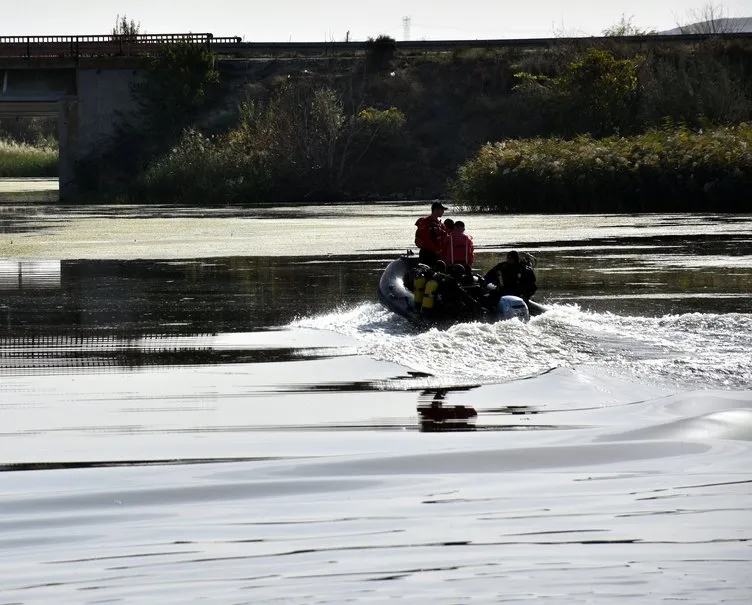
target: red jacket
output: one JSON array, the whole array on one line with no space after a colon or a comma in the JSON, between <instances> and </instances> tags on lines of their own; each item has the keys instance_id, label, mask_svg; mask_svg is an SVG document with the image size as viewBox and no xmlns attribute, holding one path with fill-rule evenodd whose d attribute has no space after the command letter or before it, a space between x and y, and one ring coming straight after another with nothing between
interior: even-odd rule
<instances>
[{"instance_id":1,"label":"red jacket","mask_svg":"<svg viewBox=\"0 0 752 605\"><path fill-rule=\"evenodd\" d=\"M464 233L456 233L452 232L444 241L441 253L441 259L449 266L455 264L461 264L467 266L472 266L474 262L474 245L471 237Z\"/></svg>"},{"instance_id":2,"label":"red jacket","mask_svg":"<svg viewBox=\"0 0 752 605\"><path fill-rule=\"evenodd\" d=\"M446 229L440 219L430 214L429 216L418 219L416 223L415 245L421 249L427 249L437 254L441 253L443 243L447 235Z\"/></svg>"}]
</instances>

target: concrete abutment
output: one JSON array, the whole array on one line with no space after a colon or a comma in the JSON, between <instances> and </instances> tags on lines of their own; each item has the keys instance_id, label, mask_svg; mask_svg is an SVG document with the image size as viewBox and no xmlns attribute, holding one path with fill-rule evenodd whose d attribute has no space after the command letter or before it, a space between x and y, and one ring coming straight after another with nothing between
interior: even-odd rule
<instances>
[{"instance_id":1,"label":"concrete abutment","mask_svg":"<svg viewBox=\"0 0 752 605\"><path fill-rule=\"evenodd\" d=\"M77 166L84 158L95 156L113 144L113 137L120 125L138 120L137 105L132 94L133 85L143 77L143 70L132 61L124 62L109 60L106 65L96 65L91 61L65 65L29 64L25 66L15 65L6 69L0 64L0 81L2 85L0 96L0 116L56 116L58 121L59 147L59 194L62 201L73 201L80 191L77 175Z\"/></svg>"}]
</instances>

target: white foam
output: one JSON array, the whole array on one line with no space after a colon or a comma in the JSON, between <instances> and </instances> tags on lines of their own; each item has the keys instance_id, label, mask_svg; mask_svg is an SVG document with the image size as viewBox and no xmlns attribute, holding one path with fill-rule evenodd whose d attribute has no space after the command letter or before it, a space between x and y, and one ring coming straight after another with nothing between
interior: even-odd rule
<instances>
[{"instance_id":1,"label":"white foam","mask_svg":"<svg viewBox=\"0 0 752 605\"><path fill-rule=\"evenodd\" d=\"M697 388L744 388L752 383L752 314L704 314L696 313L658 317L637 317L581 311L576 305L553 305L552 310L526 323L511 321L492 324L478 323L460 323L446 330L414 331L407 322L375 304L366 304L318 317L299 319L293 326L332 330L356 338L360 352L378 359L399 363L444 379L447 384L480 382L487 383L514 380L560 367L594 366L638 380L690 390Z\"/></svg>"}]
</instances>

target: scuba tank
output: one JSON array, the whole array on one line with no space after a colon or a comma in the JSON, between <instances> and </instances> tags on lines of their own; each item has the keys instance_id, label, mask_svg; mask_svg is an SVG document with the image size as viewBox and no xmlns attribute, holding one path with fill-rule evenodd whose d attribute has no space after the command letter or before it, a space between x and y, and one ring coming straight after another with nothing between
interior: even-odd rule
<instances>
[{"instance_id":1,"label":"scuba tank","mask_svg":"<svg viewBox=\"0 0 752 605\"><path fill-rule=\"evenodd\" d=\"M419 309L422 305L424 298L424 293L427 281L426 275L423 273L419 273L416 277L414 281L414 301L415 307Z\"/></svg>"},{"instance_id":2,"label":"scuba tank","mask_svg":"<svg viewBox=\"0 0 752 605\"><path fill-rule=\"evenodd\" d=\"M435 297L436 289L437 291L439 285L439 281L434 277L426 282L425 286L424 295L422 301L422 311L427 311L425 310L431 311L434 309Z\"/></svg>"}]
</instances>

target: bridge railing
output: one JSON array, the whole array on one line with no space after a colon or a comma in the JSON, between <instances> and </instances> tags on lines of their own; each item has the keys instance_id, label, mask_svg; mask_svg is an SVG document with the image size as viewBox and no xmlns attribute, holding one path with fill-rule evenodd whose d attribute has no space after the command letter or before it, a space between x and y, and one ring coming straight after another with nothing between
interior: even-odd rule
<instances>
[{"instance_id":1,"label":"bridge railing","mask_svg":"<svg viewBox=\"0 0 752 605\"><path fill-rule=\"evenodd\" d=\"M241 42L240 37L216 37L209 33L176 33L178 34L96 35L56 36L0 36L0 57L16 58L21 57L64 57L71 58L97 56L142 56L153 54L156 49L165 44L185 43L206 45L210 49L219 46L235 45Z\"/></svg>"},{"instance_id":2,"label":"bridge railing","mask_svg":"<svg viewBox=\"0 0 752 605\"><path fill-rule=\"evenodd\" d=\"M179 43L203 44L214 53L240 56L258 56L354 54L362 53L368 49L368 43L364 41L334 42L243 42L240 37L216 37L209 33L181 33L177 34L99 35L65 36L0 36L0 58L47 57L149 56L153 54L161 45ZM448 52L458 49L469 48L479 49L500 48L534 49L573 44L596 44L617 41L624 44L641 46L659 44L701 43L711 40L752 40L752 33L741 32L737 33L714 33L669 35L665 34L613 37L542 38L524 39L445 40L396 41L395 50L404 53Z\"/></svg>"}]
</instances>

